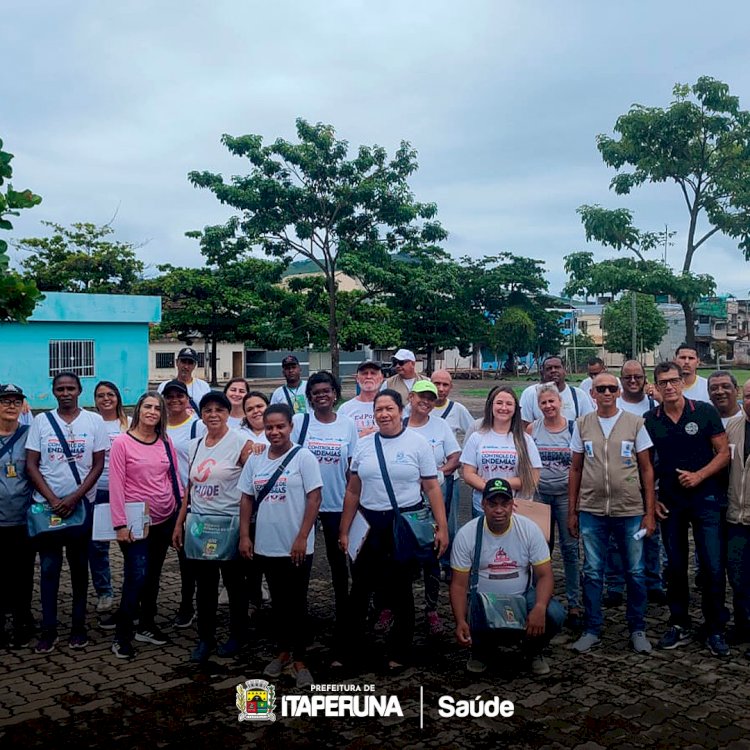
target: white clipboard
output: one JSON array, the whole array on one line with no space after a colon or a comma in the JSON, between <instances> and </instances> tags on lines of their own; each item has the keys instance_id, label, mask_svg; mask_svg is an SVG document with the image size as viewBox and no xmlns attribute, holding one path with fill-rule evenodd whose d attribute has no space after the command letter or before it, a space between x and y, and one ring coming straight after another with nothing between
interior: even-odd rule
<instances>
[{"instance_id":1,"label":"white clipboard","mask_svg":"<svg viewBox=\"0 0 750 750\"><path fill-rule=\"evenodd\" d=\"M356 561L357 557L363 546L370 529L370 525L362 513L358 510L355 515L350 528L349 533L348 553L352 563Z\"/></svg>"},{"instance_id":2,"label":"white clipboard","mask_svg":"<svg viewBox=\"0 0 750 750\"><path fill-rule=\"evenodd\" d=\"M92 540L99 541L114 541L117 537L117 533L113 528L110 503L100 503L93 506L93 517ZM146 502L128 502L124 504L128 528L132 531L133 540L144 539L144 526L147 521L146 512Z\"/></svg>"}]
</instances>

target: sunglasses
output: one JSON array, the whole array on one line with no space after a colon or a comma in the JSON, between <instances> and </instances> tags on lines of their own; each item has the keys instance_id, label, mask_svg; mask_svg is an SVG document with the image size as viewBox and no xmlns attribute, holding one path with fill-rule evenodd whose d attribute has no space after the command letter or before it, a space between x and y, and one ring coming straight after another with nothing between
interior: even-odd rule
<instances>
[{"instance_id":1,"label":"sunglasses","mask_svg":"<svg viewBox=\"0 0 750 750\"><path fill-rule=\"evenodd\" d=\"M619 389L617 385L613 385L599 385L595 386L596 392L602 394L607 393L615 394Z\"/></svg>"},{"instance_id":2,"label":"sunglasses","mask_svg":"<svg viewBox=\"0 0 750 750\"><path fill-rule=\"evenodd\" d=\"M629 380L642 381L646 378L642 375L624 375L626 376L621 376L621 380Z\"/></svg>"},{"instance_id":3,"label":"sunglasses","mask_svg":"<svg viewBox=\"0 0 750 750\"><path fill-rule=\"evenodd\" d=\"M393 359L393 365L396 366L403 366L407 361L408 360L403 360Z\"/></svg>"}]
</instances>

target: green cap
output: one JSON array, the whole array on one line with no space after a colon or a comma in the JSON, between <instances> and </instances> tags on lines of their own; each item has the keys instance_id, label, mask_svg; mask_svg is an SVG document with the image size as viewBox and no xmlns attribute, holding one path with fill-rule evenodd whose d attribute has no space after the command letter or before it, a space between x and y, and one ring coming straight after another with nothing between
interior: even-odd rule
<instances>
[{"instance_id":1,"label":"green cap","mask_svg":"<svg viewBox=\"0 0 750 750\"><path fill-rule=\"evenodd\" d=\"M433 382L429 380L419 380L414 383L411 392L416 393L432 393L437 399L438 395L437 388Z\"/></svg>"}]
</instances>

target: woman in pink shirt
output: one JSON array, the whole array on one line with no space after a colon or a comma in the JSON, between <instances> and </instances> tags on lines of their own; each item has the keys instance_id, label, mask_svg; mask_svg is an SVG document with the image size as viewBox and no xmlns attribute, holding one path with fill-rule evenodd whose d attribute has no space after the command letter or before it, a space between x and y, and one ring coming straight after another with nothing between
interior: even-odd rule
<instances>
[{"instance_id":1,"label":"woman in pink shirt","mask_svg":"<svg viewBox=\"0 0 750 750\"><path fill-rule=\"evenodd\" d=\"M132 658L135 654L131 642L134 633L137 641L162 645L169 641L155 624L155 620L160 574L173 532L182 489L176 469L177 461L176 452L166 432L166 408L162 397L157 392L148 392L141 396L136 404L130 429L114 439L110 454L110 502L112 521L124 559L124 576L120 606L116 616L116 632L111 651L119 658ZM136 539L133 530L128 524L125 505L134 502L145 502L150 523L144 529L144 538ZM138 630L132 625L140 602L140 618Z\"/></svg>"}]
</instances>

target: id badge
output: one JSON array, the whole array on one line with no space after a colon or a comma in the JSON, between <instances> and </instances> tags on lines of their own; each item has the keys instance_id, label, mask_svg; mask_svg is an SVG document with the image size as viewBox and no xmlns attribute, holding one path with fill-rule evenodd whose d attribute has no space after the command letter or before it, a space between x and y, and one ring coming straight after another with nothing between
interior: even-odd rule
<instances>
[{"instance_id":1,"label":"id badge","mask_svg":"<svg viewBox=\"0 0 750 750\"><path fill-rule=\"evenodd\" d=\"M630 459L633 455L634 445L633 441L622 441L621 446L621 457L625 459Z\"/></svg>"},{"instance_id":2,"label":"id badge","mask_svg":"<svg viewBox=\"0 0 750 750\"><path fill-rule=\"evenodd\" d=\"M730 456L731 460L734 460L735 454L735 449L736 445L731 443L729 444L730 452Z\"/></svg>"},{"instance_id":3,"label":"id badge","mask_svg":"<svg viewBox=\"0 0 750 750\"><path fill-rule=\"evenodd\" d=\"M5 478L17 478L17 474L16 467L14 462L8 462L5 466Z\"/></svg>"},{"instance_id":4,"label":"id badge","mask_svg":"<svg viewBox=\"0 0 750 750\"><path fill-rule=\"evenodd\" d=\"M584 440L584 449L585 453L588 458L594 458L593 442L590 440Z\"/></svg>"}]
</instances>

